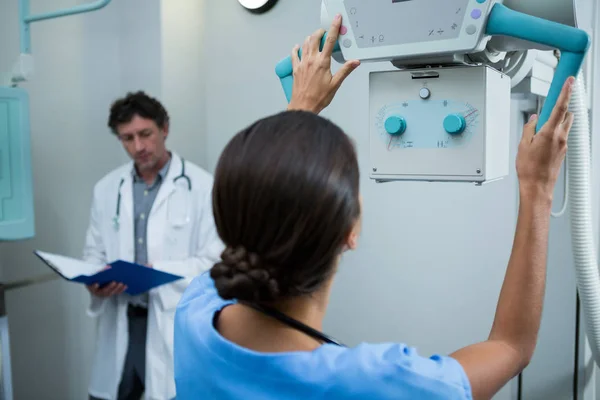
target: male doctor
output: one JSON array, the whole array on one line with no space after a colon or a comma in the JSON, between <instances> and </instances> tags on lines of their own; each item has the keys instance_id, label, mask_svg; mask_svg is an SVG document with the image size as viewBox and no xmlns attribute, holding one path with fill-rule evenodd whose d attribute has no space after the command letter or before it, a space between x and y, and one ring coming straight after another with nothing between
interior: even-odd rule
<instances>
[{"instance_id":1,"label":"male doctor","mask_svg":"<svg viewBox=\"0 0 600 400\"><path fill-rule=\"evenodd\" d=\"M84 260L104 265L120 258L187 278L152 289L148 293L134 297L123 292L127 288L117 281L103 287L89 286L91 301L88 314L97 319L97 340L89 389L90 399L131 400L136 399L168 400L176 397L173 375L173 320L177 302L192 278L211 268L219 258L222 246L215 229L211 204L212 178L207 172L167 150L165 142L169 132L169 115L161 103L142 92L136 92L116 101L111 107L108 125L121 142L132 161L110 172L95 185L89 227L87 231Z\"/></svg>"}]
</instances>

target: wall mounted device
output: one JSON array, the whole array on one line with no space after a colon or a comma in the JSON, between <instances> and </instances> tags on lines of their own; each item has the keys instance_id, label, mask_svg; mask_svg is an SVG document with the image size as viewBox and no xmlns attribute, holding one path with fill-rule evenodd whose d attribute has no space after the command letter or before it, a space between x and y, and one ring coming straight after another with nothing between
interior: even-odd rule
<instances>
[{"instance_id":1,"label":"wall mounted device","mask_svg":"<svg viewBox=\"0 0 600 400\"><path fill-rule=\"evenodd\" d=\"M31 158L29 97L25 90L18 87L19 83L29 80L33 74L33 58L31 52L31 45L30 24L34 22L52 19L101 9L110 3L110 0L101 0L67 9L54 12L36 15L29 15L29 0L19 0L20 52L19 57L7 79L6 86L0 86L0 241L8 241L28 239L35 236L33 188Z\"/></svg>"},{"instance_id":2,"label":"wall mounted device","mask_svg":"<svg viewBox=\"0 0 600 400\"><path fill-rule=\"evenodd\" d=\"M28 96L26 91L20 88L0 87L0 240L15 240L33 237L35 232L34 219L30 146L30 138Z\"/></svg>"},{"instance_id":3,"label":"wall mounted device","mask_svg":"<svg viewBox=\"0 0 600 400\"><path fill-rule=\"evenodd\" d=\"M5 86L0 86L0 241L14 241L35 237L34 199L32 174L29 99L27 92L22 88L17 87L19 83L27 80L33 75L33 59L31 53L30 23L98 10L109 4L111 0L98 0L91 3L49 13L36 15L29 15L29 0L19 0L20 48L20 55L11 72L6 78ZM0 345L1 349L0 390L0 399L13 400L12 375L8 316L4 296L5 290L23 287L49 280L48 278L34 278L11 284L0 284Z\"/></svg>"}]
</instances>

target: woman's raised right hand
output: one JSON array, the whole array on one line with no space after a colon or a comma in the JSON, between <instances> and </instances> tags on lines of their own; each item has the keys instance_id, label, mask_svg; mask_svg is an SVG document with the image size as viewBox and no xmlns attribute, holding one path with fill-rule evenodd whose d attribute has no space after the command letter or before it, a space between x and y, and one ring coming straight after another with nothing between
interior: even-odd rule
<instances>
[{"instance_id":1,"label":"woman's raised right hand","mask_svg":"<svg viewBox=\"0 0 600 400\"><path fill-rule=\"evenodd\" d=\"M552 201L554 187L558 177L561 166L566 154L568 137L574 118L573 114L568 111L569 103L575 80L571 76L565 83L549 119L536 134L537 116L533 116L524 128L522 139L519 146L516 165L521 195L527 198L538 198L548 201Z\"/></svg>"}]
</instances>

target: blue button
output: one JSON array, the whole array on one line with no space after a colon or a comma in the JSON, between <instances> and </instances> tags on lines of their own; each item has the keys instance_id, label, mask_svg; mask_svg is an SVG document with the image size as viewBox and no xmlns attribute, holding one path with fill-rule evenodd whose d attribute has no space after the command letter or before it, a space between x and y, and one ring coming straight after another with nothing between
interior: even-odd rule
<instances>
[{"instance_id":1,"label":"blue button","mask_svg":"<svg viewBox=\"0 0 600 400\"><path fill-rule=\"evenodd\" d=\"M477 0L477 3L482 4L486 2L486 0Z\"/></svg>"},{"instance_id":2,"label":"blue button","mask_svg":"<svg viewBox=\"0 0 600 400\"><path fill-rule=\"evenodd\" d=\"M406 129L406 123L404 119L396 116L391 117L387 118L384 125L386 130L389 134L394 136L403 134Z\"/></svg>"},{"instance_id":3,"label":"blue button","mask_svg":"<svg viewBox=\"0 0 600 400\"><path fill-rule=\"evenodd\" d=\"M471 17L474 19L479 19L481 17L482 13L483 12L479 9L474 9L471 13Z\"/></svg>"},{"instance_id":4,"label":"blue button","mask_svg":"<svg viewBox=\"0 0 600 400\"><path fill-rule=\"evenodd\" d=\"M466 127L466 122L463 116L459 114L449 114L444 120L443 125L446 132L452 135L462 133Z\"/></svg>"}]
</instances>

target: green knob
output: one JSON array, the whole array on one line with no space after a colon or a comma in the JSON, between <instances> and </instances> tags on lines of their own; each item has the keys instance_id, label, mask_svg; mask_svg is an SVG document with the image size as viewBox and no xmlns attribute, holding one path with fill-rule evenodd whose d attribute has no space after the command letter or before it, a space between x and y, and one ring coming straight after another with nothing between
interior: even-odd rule
<instances>
[{"instance_id":1,"label":"green knob","mask_svg":"<svg viewBox=\"0 0 600 400\"><path fill-rule=\"evenodd\" d=\"M388 118L385 122L385 128L388 133L393 136L397 136L401 135L405 132L406 128L406 121L401 117L393 116Z\"/></svg>"},{"instance_id":2,"label":"green knob","mask_svg":"<svg viewBox=\"0 0 600 400\"><path fill-rule=\"evenodd\" d=\"M466 127L466 122L463 116L459 114L449 114L444 120L443 125L446 132L452 135L461 134Z\"/></svg>"}]
</instances>

